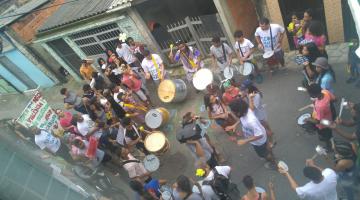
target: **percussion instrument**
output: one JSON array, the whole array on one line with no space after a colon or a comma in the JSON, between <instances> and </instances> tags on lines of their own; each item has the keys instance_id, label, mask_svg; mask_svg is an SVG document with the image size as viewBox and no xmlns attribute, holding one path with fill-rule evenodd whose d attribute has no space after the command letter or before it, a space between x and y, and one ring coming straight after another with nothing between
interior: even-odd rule
<instances>
[{"instance_id":1,"label":"percussion instrument","mask_svg":"<svg viewBox=\"0 0 360 200\"><path fill-rule=\"evenodd\" d=\"M170 145L167 139L163 133L159 131L155 131L145 137L144 144L146 149L150 152L156 154L162 154L166 152L170 147Z\"/></svg>"},{"instance_id":2,"label":"percussion instrument","mask_svg":"<svg viewBox=\"0 0 360 200\"><path fill-rule=\"evenodd\" d=\"M154 154L150 154L146 156L145 157L143 161L144 166L147 171L151 172L155 172L160 166L160 162L159 158L155 155Z\"/></svg>"},{"instance_id":3,"label":"percussion instrument","mask_svg":"<svg viewBox=\"0 0 360 200\"><path fill-rule=\"evenodd\" d=\"M247 76L251 74L252 74L252 73L254 69L254 65L250 62L244 62L244 64L240 66L240 71L239 69L240 74L244 75L242 76Z\"/></svg>"},{"instance_id":4,"label":"percussion instrument","mask_svg":"<svg viewBox=\"0 0 360 200\"><path fill-rule=\"evenodd\" d=\"M275 59L275 55L274 51L268 51L263 54L263 58L266 59L267 64L271 66L274 65L278 64L278 62L276 58Z\"/></svg>"},{"instance_id":5,"label":"percussion instrument","mask_svg":"<svg viewBox=\"0 0 360 200\"><path fill-rule=\"evenodd\" d=\"M165 79L167 80L163 80L159 85L158 90L158 95L161 101L166 103L175 102L180 102L184 100L186 98L187 94L187 89L186 85L184 81L180 79L171 80L169 79Z\"/></svg>"},{"instance_id":6,"label":"percussion instrument","mask_svg":"<svg viewBox=\"0 0 360 200\"><path fill-rule=\"evenodd\" d=\"M145 123L149 128L154 129L158 128L167 123L169 119L170 115L169 111L166 109L162 107L160 107L158 108L149 110L146 114L145 117Z\"/></svg>"},{"instance_id":7,"label":"percussion instrument","mask_svg":"<svg viewBox=\"0 0 360 200\"><path fill-rule=\"evenodd\" d=\"M213 82L213 74L210 69L203 68L199 70L194 74L192 82L193 82L194 87L198 90L204 90L207 86Z\"/></svg>"},{"instance_id":8,"label":"percussion instrument","mask_svg":"<svg viewBox=\"0 0 360 200\"><path fill-rule=\"evenodd\" d=\"M224 70L223 74L226 79L232 79L233 75L234 75L234 71L232 67L228 66L224 68Z\"/></svg>"},{"instance_id":9,"label":"percussion instrument","mask_svg":"<svg viewBox=\"0 0 360 200\"><path fill-rule=\"evenodd\" d=\"M171 187L166 185L162 185L160 188L161 198L164 200L171 200L175 199L173 197L173 192Z\"/></svg>"},{"instance_id":10,"label":"percussion instrument","mask_svg":"<svg viewBox=\"0 0 360 200\"><path fill-rule=\"evenodd\" d=\"M278 167L279 168L285 171L288 171L289 169L287 165L284 161L279 161L277 165Z\"/></svg>"},{"instance_id":11,"label":"percussion instrument","mask_svg":"<svg viewBox=\"0 0 360 200\"><path fill-rule=\"evenodd\" d=\"M313 160L319 155L327 155L326 149L319 145L317 145L316 150L315 148L316 152L311 159L312 160Z\"/></svg>"},{"instance_id":12,"label":"percussion instrument","mask_svg":"<svg viewBox=\"0 0 360 200\"><path fill-rule=\"evenodd\" d=\"M316 131L316 127L315 124L311 123L312 122L307 122L306 119L311 118L311 114L309 113L305 113L301 115L297 118L297 124L301 127L307 132L312 132Z\"/></svg>"}]
</instances>

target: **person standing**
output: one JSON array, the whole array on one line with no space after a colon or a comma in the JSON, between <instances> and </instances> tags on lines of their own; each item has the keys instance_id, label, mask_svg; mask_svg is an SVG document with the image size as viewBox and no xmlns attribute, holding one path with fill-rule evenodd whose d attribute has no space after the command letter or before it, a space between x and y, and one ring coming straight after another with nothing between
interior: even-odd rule
<instances>
[{"instance_id":1,"label":"person standing","mask_svg":"<svg viewBox=\"0 0 360 200\"><path fill-rule=\"evenodd\" d=\"M186 73L186 77L188 82L191 83L195 72L204 66L204 64L202 60L201 59L201 55L199 50L193 47L187 45L186 42L182 41L183 40L179 40L175 43L178 49L175 55L173 53L172 48L169 55L169 60L173 63L181 61L181 62Z\"/></svg>"},{"instance_id":2,"label":"person standing","mask_svg":"<svg viewBox=\"0 0 360 200\"><path fill-rule=\"evenodd\" d=\"M301 22L298 18L295 12L291 16L291 21L288 26L287 29L292 35L293 36L293 40L295 48L298 48L298 44L303 38L301 23Z\"/></svg>"},{"instance_id":3,"label":"person standing","mask_svg":"<svg viewBox=\"0 0 360 200\"><path fill-rule=\"evenodd\" d=\"M183 175L180 175L177 179L173 186L173 195L175 200L203 200L203 199L202 195L194 192L192 190L194 184L192 180L189 178Z\"/></svg>"},{"instance_id":4,"label":"person standing","mask_svg":"<svg viewBox=\"0 0 360 200\"><path fill-rule=\"evenodd\" d=\"M270 51L274 51L274 59L281 64L282 67L286 67L285 66L284 52L282 48L282 43L285 31L284 27L281 26L277 24L270 24L270 23L269 19L265 18L261 18L259 23L259 27L256 29L255 33L255 37L258 44L258 48L264 51L265 53Z\"/></svg>"},{"instance_id":5,"label":"person standing","mask_svg":"<svg viewBox=\"0 0 360 200\"><path fill-rule=\"evenodd\" d=\"M250 143L253 147L258 156L264 158L268 161L265 165L265 167L271 169L276 169L276 163L272 151L269 147L268 149L266 130L261 124L259 120L256 117L253 111L249 107L247 103L241 99L237 99L231 102L229 106L231 110L239 119L234 125L229 126L224 129L228 131L233 130L234 132L240 122L242 126L242 131L245 139L241 139L236 142L240 146Z\"/></svg>"},{"instance_id":6,"label":"person standing","mask_svg":"<svg viewBox=\"0 0 360 200\"><path fill-rule=\"evenodd\" d=\"M319 74L317 79L316 82L317 83L321 86L322 89L330 91L333 95L334 94L334 90L333 85L336 81L335 73L332 68L330 64L328 64L328 60L324 57L319 57L311 64L314 65L316 68L316 72Z\"/></svg>"},{"instance_id":7,"label":"person standing","mask_svg":"<svg viewBox=\"0 0 360 200\"><path fill-rule=\"evenodd\" d=\"M150 53L150 51L144 49L143 54L145 57L142 62L141 64L143 69L145 73L145 78L148 79L152 78L156 85L159 85L161 81L167 78L167 73L166 73L163 61L159 55Z\"/></svg>"},{"instance_id":8,"label":"person standing","mask_svg":"<svg viewBox=\"0 0 360 200\"><path fill-rule=\"evenodd\" d=\"M223 80L223 74L225 67L230 67L232 61L232 57L233 51L230 47L230 46L225 43L221 41L220 37L216 36L212 38L212 46L210 47L210 51L212 59L212 63L217 75L218 75L219 81Z\"/></svg>"},{"instance_id":9,"label":"person standing","mask_svg":"<svg viewBox=\"0 0 360 200\"><path fill-rule=\"evenodd\" d=\"M246 194L240 199L243 200L275 200L274 195L273 197L274 192L272 187L271 186L269 187L270 191L270 196L266 193L265 189L255 186L254 181L252 177L248 175L247 175L243 177L242 181L244 185L247 190ZM269 185L271 185L270 182Z\"/></svg>"},{"instance_id":10,"label":"person standing","mask_svg":"<svg viewBox=\"0 0 360 200\"><path fill-rule=\"evenodd\" d=\"M281 168L279 170L280 173L286 176L289 182L292 189L296 191L297 196L301 199L322 200L338 200L336 187L337 185L337 176L334 170L329 168L323 169L319 167L311 160L307 160L306 163L307 166L303 169L303 173L305 177L312 181L303 186L299 186L298 184L290 174L289 172Z\"/></svg>"},{"instance_id":11,"label":"person standing","mask_svg":"<svg viewBox=\"0 0 360 200\"><path fill-rule=\"evenodd\" d=\"M87 108L86 108L82 99L79 95L74 92L67 89L67 88L63 88L60 90L60 94L64 96L64 100L63 98L64 103L64 107L68 110L73 108L75 110L79 112L84 114L88 114Z\"/></svg>"},{"instance_id":12,"label":"person standing","mask_svg":"<svg viewBox=\"0 0 360 200\"><path fill-rule=\"evenodd\" d=\"M82 60L82 62L81 66L79 70L81 75L83 79L89 82L92 80L92 76L93 72L95 72L94 68L91 65L91 61L87 60Z\"/></svg>"}]
</instances>

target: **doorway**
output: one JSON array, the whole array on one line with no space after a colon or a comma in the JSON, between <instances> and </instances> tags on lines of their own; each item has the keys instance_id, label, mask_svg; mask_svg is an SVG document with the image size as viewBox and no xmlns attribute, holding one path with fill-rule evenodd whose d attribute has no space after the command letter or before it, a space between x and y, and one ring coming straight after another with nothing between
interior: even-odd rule
<instances>
[{"instance_id":1,"label":"doorway","mask_svg":"<svg viewBox=\"0 0 360 200\"><path fill-rule=\"evenodd\" d=\"M296 0L279 0L279 4L284 24L286 27L291 21L291 16L294 12L300 20L301 18L302 20L304 11L310 8L314 11L314 15L316 15L312 18L319 21L324 25L325 31L325 35L327 35L327 31L325 13L324 7L323 0L300 0L302 1ZM295 49L294 43L293 42L292 35L290 35L287 31L287 34L290 46L290 49Z\"/></svg>"},{"instance_id":2,"label":"doorway","mask_svg":"<svg viewBox=\"0 0 360 200\"><path fill-rule=\"evenodd\" d=\"M350 42L351 39L357 39L358 37L354 20L347 0L342 0L342 13L343 17L344 33L344 38L346 42Z\"/></svg>"}]
</instances>

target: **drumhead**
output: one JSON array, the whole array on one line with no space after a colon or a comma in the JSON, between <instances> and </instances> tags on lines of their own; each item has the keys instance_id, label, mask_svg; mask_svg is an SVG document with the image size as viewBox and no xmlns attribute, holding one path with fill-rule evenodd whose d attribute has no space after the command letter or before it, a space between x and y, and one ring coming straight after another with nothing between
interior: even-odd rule
<instances>
[{"instance_id":1,"label":"drumhead","mask_svg":"<svg viewBox=\"0 0 360 200\"><path fill-rule=\"evenodd\" d=\"M232 79L234 72L233 68L232 68L228 66L229 67L225 67L223 74L224 72L224 77L227 79Z\"/></svg>"},{"instance_id":2,"label":"drumhead","mask_svg":"<svg viewBox=\"0 0 360 200\"><path fill-rule=\"evenodd\" d=\"M309 113L304 113L306 114L302 114L302 115L298 117L297 122L298 125L304 125L306 123L305 120L306 119L311 117L311 114Z\"/></svg>"},{"instance_id":3,"label":"drumhead","mask_svg":"<svg viewBox=\"0 0 360 200\"><path fill-rule=\"evenodd\" d=\"M168 103L170 102L174 99L176 91L176 87L173 81L168 79L167 80L163 80L159 85L158 90L158 95L161 101L166 102L164 103Z\"/></svg>"},{"instance_id":4,"label":"drumhead","mask_svg":"<svg viewBox=\"0 0 360 200\"><path fill-rule=\"evenodd\" d=\"M160 165L160 161L158 157L153 154L150 154L146 156L145 157L143 161L144 166L146 170L150 172L154 172L158 169Z\"/></svg>"},{"instance_id":5,"label":"drumhead","mask_svg":"<svg viewBox=\"0 0 360 200\"><path fill-rule=\"evenodd\" d=\"M164 119L162 113L157 109L152 109L148 111L145 116L145 122L147 126L153 129L155 129L161 126Z\"/></svg>"},{"instance_id":6,"label":"drumhead","mask_svg":"<svg viewBox=\"0 0 360 200\"><path fill-rule=\"evenodd\" d=\"M265 59L269 58L274 55L274 51L268 51L263 54L263 58Z\"/></svg>"},{"instance_id":7,"label":"drumhead","mask_svg":"<svg viewBox=\"0 0 360 200\"><path fill-rule=\"evenodd\" d=\"M145 146L146 149L151 152L157 152L162 149L165 145L166 143L166 139L165 135L161 132L154 132L151 134L147 135L144 142Z\"/></svg>"},{"instance_id":8,"label":"drumhead","mask_svg":"<svg viewBox=\"0 0 360 200\"><path fill-rule=\"evenodd\" d=\"M213 74L210 69L203 68L199 70L194 74L192 82L193 82L194 87L198 90L202 90L206 89L207 86L213 82Z\"/></svg>"},{"instance_id":9,"label":"drumhead","mask_svg":"<svg viewBox=\"0 0 360 200\"><path fill-rule=\"evenodd\" d=\"M251 74L253 70L254 66L253 64L248 62L244 62L243 67L242 65L242 70L240 72L243 74L241 75L247 76Z\"/></svg>"}]
</instances>

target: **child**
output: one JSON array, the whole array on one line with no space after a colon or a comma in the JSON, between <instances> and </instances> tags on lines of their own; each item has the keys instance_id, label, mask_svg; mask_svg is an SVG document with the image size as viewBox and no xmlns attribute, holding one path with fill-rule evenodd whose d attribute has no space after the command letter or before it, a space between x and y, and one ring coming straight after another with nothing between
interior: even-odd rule
<instances>
[{"instance_id":1,"label":"child","mask_svg":"<svg viewBox=\"0 0 360 200\"><path fill-rule=\"evenodd\" d=\"M292 19L287 28L288 32L292 34L293 36L293 41L296 48L298 48L299 40L300 42L303 38L301 23L300 19L299 21L295 13L294 12L291 16L291 20Z\"/></svg>"}]
</instances>

